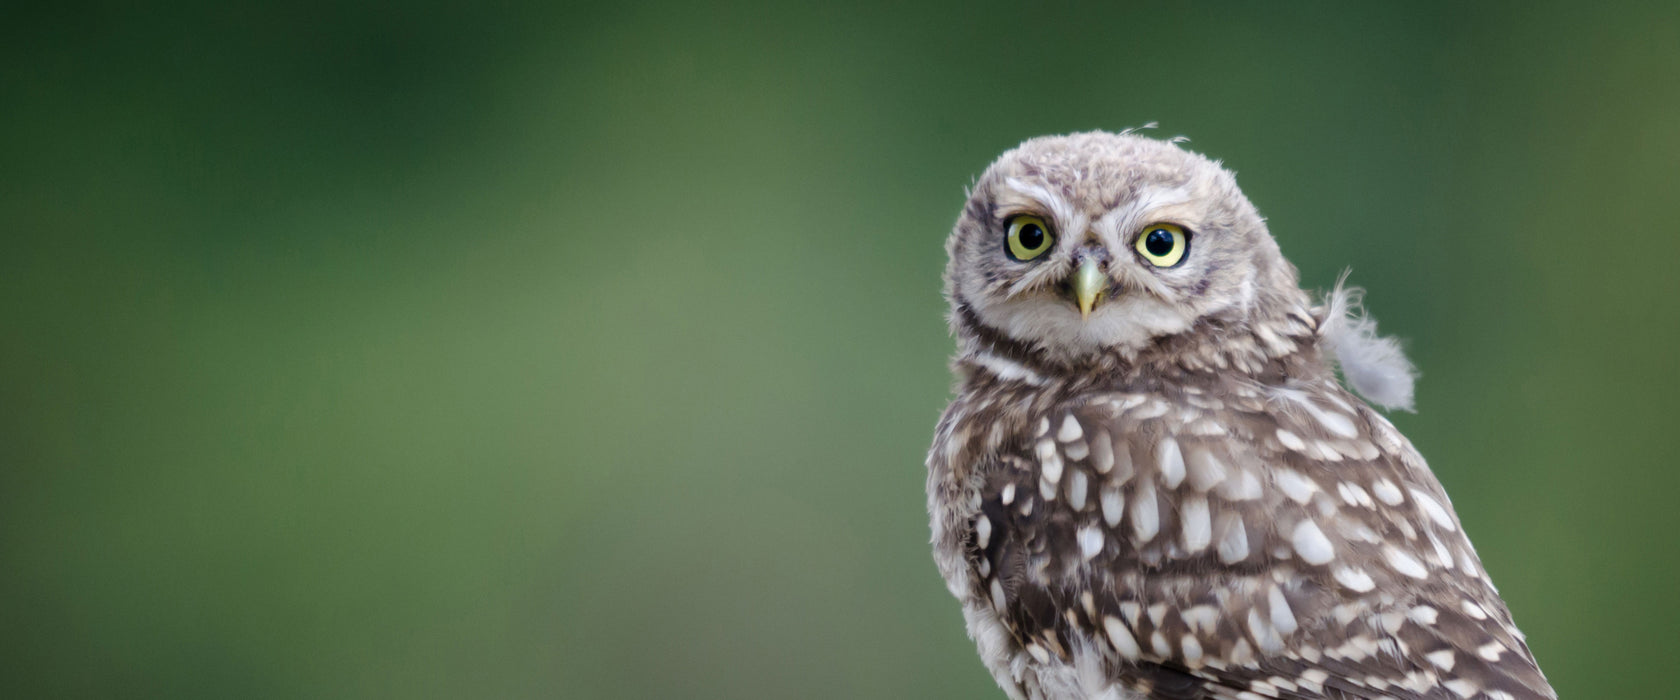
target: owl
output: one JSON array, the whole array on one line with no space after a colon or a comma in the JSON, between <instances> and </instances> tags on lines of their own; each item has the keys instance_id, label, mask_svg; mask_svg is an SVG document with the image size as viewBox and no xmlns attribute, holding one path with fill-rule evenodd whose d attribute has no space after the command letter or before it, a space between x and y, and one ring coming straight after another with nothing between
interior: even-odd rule
<instances>
[{"instance_id":1,"label":"owl","mask_svg":"<svg viewBox=\"0 0 1680 700\"><path fill-rule=\"evenodd\" d=\"M986 666L1011 699L1481 698L1491 700L1556 698L1466 536L1442 488L1412 444L1372 406L1410 409L1414 371L1395 340L1378 336L1355 291L1340 285L1315 304L1229 170L1179 145L1123 132L1033 138L1001 156L976 182L947 243L945 289L956 339L957 396L942 416L926 463L934 557Z\"/></svg>"}]
</instances>

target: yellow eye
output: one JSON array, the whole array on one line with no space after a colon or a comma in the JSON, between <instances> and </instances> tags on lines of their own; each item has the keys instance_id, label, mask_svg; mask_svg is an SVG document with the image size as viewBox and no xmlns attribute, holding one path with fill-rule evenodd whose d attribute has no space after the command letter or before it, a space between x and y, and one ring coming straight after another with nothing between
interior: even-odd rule
<instances>
[{"instance_id":1,"label":"yellow eye","mask_svg":"<svg viewBox=\"0 0 1680 700\"><path fill-rule=\"evenodd\" d=\"M1146 227L1136 240L1135 248L1141 256L1154 266L1163 268L1176 266L1187 253L1189 239L1188 235L1180 226L1164 223L1157 223Z\"/></svg>"},{"instance_id":2,"label":"yellow eye","mask_svg":"<svg viewBox=\"0 0 1680 700\"><path fill-rule=\"evenodd\" d=\"M1010 257L1018 261L1029 261L1042 255L1052 247L1054 237L1048 225L1039 216L1021 215L1008 220L1007 248Z\"/></svg>"}]
</instances>

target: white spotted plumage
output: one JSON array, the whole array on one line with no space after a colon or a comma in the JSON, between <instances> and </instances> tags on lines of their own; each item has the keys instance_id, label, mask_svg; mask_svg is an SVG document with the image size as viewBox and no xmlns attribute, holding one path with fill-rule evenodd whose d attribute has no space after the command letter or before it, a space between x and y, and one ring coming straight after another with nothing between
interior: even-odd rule
<instances>
[{"instance_id":1,"label":"white spotted plumage","mask_svg":"<svg viewBox=\"0 0 1680 700\"><path fill-rule=\"evenodd\" d=\"M1000 159L979 180L950 240L947 279L962 384L929 452L929 502L936 558L990 672L1012 698L1555 698L1464 535L1442 489L1409 441L1338 383L1330 346L1340 343L1344 373L1380 377L1384 399L1410 394L1411 368L1369 321L1342 322L1347 302L1313 306L1252 207L1219 165L1167 143L1127 134L1093 133L1031 141ZM1004 253L1005 222L1015 215L1039 216L1056 230L1042 260L1022 261ZM1169 222L1189 232L1182 264L1152 268L1131 241L1154 222ZM1073 288L1073 272L1095 266L1105 286ZM1096 299L1083 318L1076 293Z\"/></svg>"}]
</instances>

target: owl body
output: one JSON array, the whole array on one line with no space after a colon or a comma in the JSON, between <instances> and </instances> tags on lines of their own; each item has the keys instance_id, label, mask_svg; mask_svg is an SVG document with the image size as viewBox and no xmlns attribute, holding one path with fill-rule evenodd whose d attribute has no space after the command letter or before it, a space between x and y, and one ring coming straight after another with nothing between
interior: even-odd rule
<instances>
[{"instance_id":1,"label":"owl body","mask_svg":"<svg viewBox=\"0 0 1680 700\"><path fill-rule=\"evenodd\" d=\"M1227 171L1172 144L1130 135L1098 133L1034 140L1005 155L981 179L951 237L947 288L957 337L959 393L939 423L928 461L928 492L936 561L994 678L1013 698L1554 698L1438 484L1412 445L1386 419L1339 384L1335 362L1350 376L1375 377L1366 395L1409 400L1410 365L1368 322L1348 317L1348 296L1340 291L1315 307Z\"/></svg>"}]
</instances>

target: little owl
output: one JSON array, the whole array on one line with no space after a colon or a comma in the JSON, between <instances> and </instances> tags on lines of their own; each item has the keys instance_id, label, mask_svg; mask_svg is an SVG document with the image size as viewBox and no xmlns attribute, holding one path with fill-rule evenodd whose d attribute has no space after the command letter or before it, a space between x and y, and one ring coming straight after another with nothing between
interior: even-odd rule
<instances>
[{"instance_id":1,"label":"little owl","mask_svg":"<svg viewBox=\"0 0 1680 700\"><path fill-rule=\"evenodd\" d=\"M1230 171L1172 142L1101 132L1033 139L1004 154L981 175L949 238L945 288L958 351L959 394L941 417L927 463L929 504L936 562L992 675L1012 699L1482 698L1496 700L1555 698L1462 529L1441 486L1412 445L1385 418L1341 386L1335 371L1375 406L1410 408L1414 372L1395 340L1377 336L1354 291L1339 286L1316 307Z\"/></svg>"}]
</instances>

